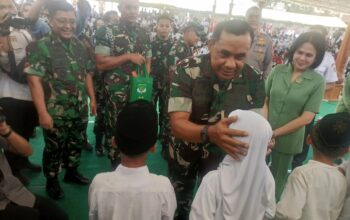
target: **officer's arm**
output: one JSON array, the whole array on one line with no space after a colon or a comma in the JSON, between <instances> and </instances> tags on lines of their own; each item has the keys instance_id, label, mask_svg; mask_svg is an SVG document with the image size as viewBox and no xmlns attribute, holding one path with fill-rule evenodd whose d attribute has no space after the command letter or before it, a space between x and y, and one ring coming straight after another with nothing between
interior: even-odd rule
<instances>
[{"instance_id":1,"label":"officer's arm","mask_svg":"<svg viewBox=\"0 0 350 220\"><path fill-rule=\"evenodd\" d=\"M108 56L97 54L95 55L96 61L96 66L98 70L102 70L102 71L106 70L110 70L118 67L122 65L127 62L130 62L140 65L146 62L145 58L142 55L133 53L127 53L129 54L125 54L118 56Z\"/></svg>"},{"instance_id":2,"label":"officer's arm","mask_svg":"<svg viewBox=\"0 0 350 220\"><path fill-rule=\"evenodd\" d=\"M1 137L0 136L0 141L2 141L1 139L6 139L6 142L9 148L7 149L14 153L18 154L22 156L30 156L33 152L32 148L26 139L25 139L12 130L11 130L10 126L7 125L6 122L2 122L1 124L0 122L0 135L9 135L5 138Z\"/></svg>"},{"instance_id":3,"label":"officer's arm","mask_svg":"<svg viewBox=\"0 0 350 220\"><path fill-rule=\"evenodd\" d=\"M30 88L31 93L37 112L39 116L43 114L48 114L48 113L45 102L44 92L42 84L42 80L41 77L32 75L28 75L27 77L28 81L28 84Z\"/></svg>"},{"instance_id":4,"label":"officer's arm","mask_svg":"<svg viewBox=\"0 0 350 220\"><path fill-rule=\"evenodd\" d=\"M208 131L209 142L213 143L223 150L235 159L239 159L240 155L246 155L247 150L248 146L247 144L236 139L235 137L245 136L249 135L245 131L230 129L228 126L233 123L238 119L235 117L231 117L229 118L225 118L213 125L209 126ZM200 143L201 139L200 135L201 131L204 127L204 125L199 125L192 123L189 119L190 113L186 112L170 112L170 118L172 131L174 136L185 141L193 143Z\"/></svg>"},{"instance_id":5,"label":"officer's arm","mask_svg":"<svg viewBox=\"0 0 350 220\"><path fill-rule=\"evenodd\" d=\"M96 101L94 89L93 83L93 79L91 74L87 74L86 81L86 87L88 95L90 99L90 109L91 115L95 115L96 113Z\"/></svg>"},{"instance_id":6,"label":"officer's arm","mask_svg":"<svg viewBox=\"0 0 350 220\"><path fill-rule=\"evenodd\" d=\"M189 120L190 113L186 112L171 112L170 114L170 118L172 131L174 136L183 140L194 143L201 143L200 132L203 129L204 125L198 125L191 122Z\"/></svg>"}]
</instances>

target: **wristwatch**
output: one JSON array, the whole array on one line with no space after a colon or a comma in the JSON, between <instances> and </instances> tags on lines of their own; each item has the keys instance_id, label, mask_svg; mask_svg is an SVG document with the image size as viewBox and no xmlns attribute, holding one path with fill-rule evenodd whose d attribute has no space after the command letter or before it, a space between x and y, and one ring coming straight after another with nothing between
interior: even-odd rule
<instances>
[{"instance_id":1,"label":"wristwatch","mask_svg":"<svg viewBox=\"0 0 350 220\"><path fill-rule=\"evenodd\" d=\"M209 142L209 138L208 131L209 125L205 125L201 131L200 132L201 143L207 143Z\"/></svg>"}]
</instances>

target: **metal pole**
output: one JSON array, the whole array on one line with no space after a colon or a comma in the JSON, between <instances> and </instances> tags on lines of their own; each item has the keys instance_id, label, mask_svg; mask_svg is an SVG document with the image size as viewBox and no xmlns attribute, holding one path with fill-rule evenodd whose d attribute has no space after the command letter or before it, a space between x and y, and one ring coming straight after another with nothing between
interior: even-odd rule
<instances>
[{"instance_id":1,"label":"metal pole","mask_svg":"<svg viewBox=\"0 0 350 220\"><path fill-rule=\"evenodd\" d=\"M230 5L229 3L229 8L228 19L231 19L232 15L232 13L234 2L233 4L234 0L231 0Z\"/></svg>"}]
</instances>

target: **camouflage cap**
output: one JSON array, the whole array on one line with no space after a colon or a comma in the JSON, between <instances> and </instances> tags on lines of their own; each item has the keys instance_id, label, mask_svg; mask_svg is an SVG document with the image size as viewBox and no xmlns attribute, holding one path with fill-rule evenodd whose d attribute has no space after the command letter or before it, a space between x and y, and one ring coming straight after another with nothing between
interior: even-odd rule
<instances>
[{"instance_id":1,"label":"camouflage cap","mask_svg":"<svg viewBox=\"0 0 350 220\"><path fill-rule=\"evenodd\" d=\"M350 114L346 112L342 112L344 113L339 113L331 114L327 115L320 120L316 125L316 128L318 132L319 136L319 140L323 143L325 147L332 148L338 148L349 147L350 145Z\"/></svg>"},{"instance_id":2,"label":"camouflage cap","mask_svg":"<svg viewBox=\"0 0 350 220\"><path fill-rule=\"evenodd\" d=\"M196 22L191 21L191 22L186 23L186 24L183 29L183 33L184 32L188 30L194 30L196 32L197 36L201 38L201 41L205 41L207 37L207 35L204 30L204 27L200 24Z\"/></svg>"}]
</instances>

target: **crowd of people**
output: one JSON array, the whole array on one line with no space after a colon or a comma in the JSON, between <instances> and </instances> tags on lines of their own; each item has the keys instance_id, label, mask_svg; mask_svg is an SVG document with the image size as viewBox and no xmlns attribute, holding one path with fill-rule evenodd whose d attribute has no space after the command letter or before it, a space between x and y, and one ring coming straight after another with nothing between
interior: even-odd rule
<instances>
[{"instance_id":1,"label":"crowd of people","mask_svg":"<svg viewBox=\"0 0 350 220\"><path fill-rule=\"evenodd\" d=\"M184 220L235 219L244 220L259 219L346 220L350 218L350 165L347 161L337 166L334 161L348 153L350 145L350 78L336 71L332 45L328 43L328 30L321 26L315 26L297 36L289 35L274 39L261 29L261 10L258 6L248 9L244 20L235 19L219 22L210 34L210 23L208 18L187 20L167 13L150 13L140 10L139 0L120 0L117 11L108 11L101 17L97 17L86 0L79 0L76 9L66 1L37 0L17 7L13 0L1 0L0 6L0 219L69 219L68 215L52 201L62 199L65 195L57 175L65 168L64 182L89 186L89 219L122 219L139 220L169 219ZM96 138L95 151L98 156L109 156L112 172L98 173L92 181L79 172L82 149L90 149L86 134L89 115L95 115L94 133ZM315 117L319 112L324 93L344 81L344 87L336 111L315 122ZM168 166L168 177L149 173L146 161L148 152L154 152L158 139L162 147L161 153ZM45 173L47 198L35 195L26 189L29 180L20 172L24 169ZM27 159L33 152L28 140L35 134L35 126L42 127L45 144L41 166L32 163ZM311 144L314 158L303 166ZM280 60L278 46L281 42L287 49Z\"/></svg>"}]
</instances>

